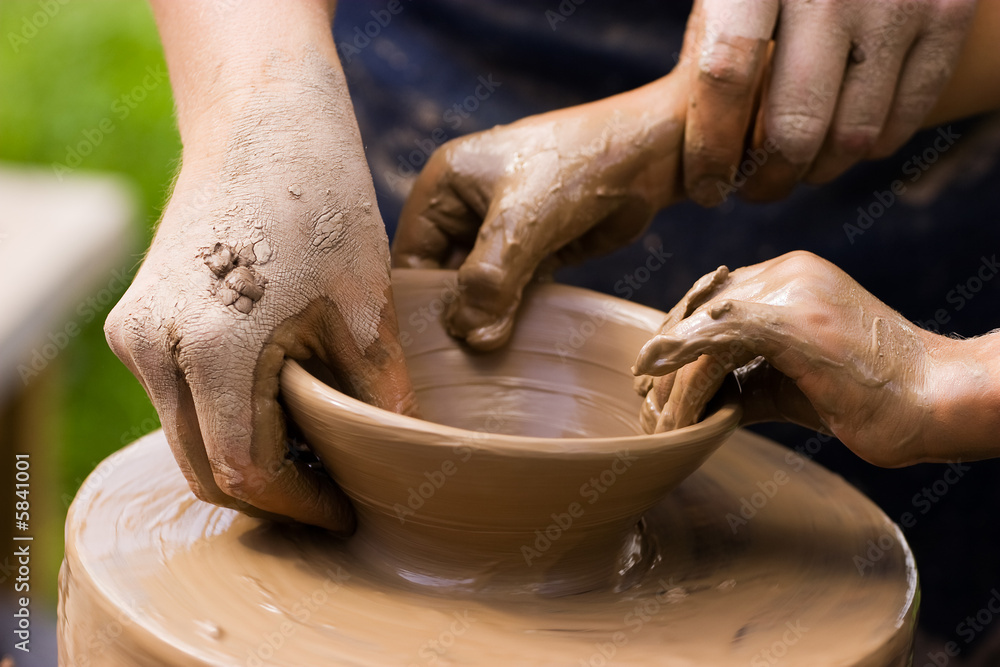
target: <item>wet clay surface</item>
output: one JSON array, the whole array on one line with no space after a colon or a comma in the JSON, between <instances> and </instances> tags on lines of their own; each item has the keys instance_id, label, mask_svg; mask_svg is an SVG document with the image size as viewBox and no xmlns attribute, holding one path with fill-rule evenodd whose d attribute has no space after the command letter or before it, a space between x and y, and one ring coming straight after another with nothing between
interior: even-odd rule
<instances>
[{"instance_id":1,"label":"wet clay surface","mask_svg":"<svg viewBox=\"0 0 1000 667\"><path fill-rule=\"evenodd\" d=\"M624 592L608 590L564 597L512 596L505 600L464 596L447 597L402 588L350 554L350 545L309 528L271 524L195 500L174 463L161 432L149 436L106 460L86 483L70 511L60 599L61 664L142 665L419 665L606 664L635 665L718 665L776 664L905 666L916 613L916 571L901 534L876 507L838 477L753 434L738 432L704 465L646 515L647 529L657 545L657 558L640 581ZM768 499L751 514L741 504L759 502Z\"/></svg>"},{"instance_id":2,"label":"wet clay surface","mask_svg":"<svg viewBox=\"0 0 1000 667\"><path fill-rule=\"evenodd\" d=\"M454 271L396 270L393 277L394 304L402 323L400 335L424 421L371 407L332 389L294 363L288 363L281 377L285 405L326 468L350 498L358 516L358 532L351 544L352 553L404 582L435 586L442 592L506 597L513 589L555 597L611 587L628 587L656 554L647 534L636 526L640 517L692 472L736 429L741 411L732 399L697 425L667 433L643 434L638 419L642 402L628 368L637 349L656 331L664 315L660 311L561 284L534 285L527 291L511 339L500 351L478 353L448 334L439 315L461 286ZM322 366L308 365L323 378Z\"/></svg>"}]
</instances>

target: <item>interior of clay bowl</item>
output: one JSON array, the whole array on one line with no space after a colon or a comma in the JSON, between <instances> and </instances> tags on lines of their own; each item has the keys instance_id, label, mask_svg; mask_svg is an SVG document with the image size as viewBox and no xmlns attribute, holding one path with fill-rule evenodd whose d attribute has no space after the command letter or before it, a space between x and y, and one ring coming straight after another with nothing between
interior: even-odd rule
<instances>
[{"instance_id":1,"label":"interior of clay bowl","mask_svg":"<svg viewBox=\"0 0 1000 667\"><path fill-rule=\"evenodd\" d=\"M320 380L329 374L321 367L288 362L280 379L287 408L320 460L356 506L359 527L350 546L369 562L411 583L482 592L515 589L557 595L625 584L656 556L656 546L646 540L640 516L706 460L738 425L741 410L735 401L725 402L697 424L674 432L644 435L638 419L641 404L629 369L639 349L662 324L663 312L579 288L550 284L528 288L511 341L499 351L478 354L446 333L440 316L458 293L454 271L396 270L392 278L401 342L424 420L395 414L359 402Z\"/></svg>"}]
</instances>

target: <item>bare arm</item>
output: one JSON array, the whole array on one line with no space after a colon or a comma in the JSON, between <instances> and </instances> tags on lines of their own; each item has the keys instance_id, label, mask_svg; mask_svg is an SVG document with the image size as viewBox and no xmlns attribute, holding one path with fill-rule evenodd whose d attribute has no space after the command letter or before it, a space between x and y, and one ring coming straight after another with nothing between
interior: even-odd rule
<instances>
[{"instance_id":1,"label":"bare arm","mask_svg":"<svg viewBox=\"0 0 1000 667\"><path fill-rule=\"evenodd\" d=\"M340 490L327 478L286 458L284 417L278 403L278 375L285 358L321 357L353 395L393 411L412 410L413 397L399 344L388 276L388 245L345 81L330 32L333 5L319 0L211 2L191 0L153 0L175 92L184 161L150 250L131 287L107 319L106 332L111 347L142 383L159 414L176 459L198 498L258 515L291 518L343 532L351 531L353 515Z\"/></svg>"},{"instance_id":2,"label":"bare arm","mask_svg":"<svg viewBox=\"0 0 1000 667\"><path fill-rule=\"evenodd\" d=\"M181 137L185 144L185 158L211 153L217 144L229 139L229 130L219 112L236 103L245 102L246 97L273 75L267 64L270 59L301 54L311 47L332 67L340 69L331 31L336 0L300 0L288 3L277 3L266 0L244 0L225 2L206 2L202 0L151 0L171 77ZM343 102L349 103L345 90Z\"/></svg>"}]
</instances>

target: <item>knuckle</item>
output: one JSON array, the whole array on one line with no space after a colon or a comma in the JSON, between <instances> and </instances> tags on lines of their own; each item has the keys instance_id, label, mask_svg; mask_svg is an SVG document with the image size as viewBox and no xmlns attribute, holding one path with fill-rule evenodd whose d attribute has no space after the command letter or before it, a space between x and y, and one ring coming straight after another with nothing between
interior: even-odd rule
<instances>
[{"instance_id":1,"label":"knuckle","mask_svg":"<svg viewBox=\"0 0 1000 667\"><path fill-rule=\"evenodd\" d=\"M704 136L699 140L693 137L686 141L684 160L685 182L691 185L699 183L707 178L714 177L720 179L726 178L735 169L740 156L740 145L728 142L718 143L710 143L713 139L709 136Z\"/></svg>"},{"instance_id":2,"label":"knuckle","mask_svg":"<svg viewBox=\"0 0 1000 667\"><path fill-rule=\"evenodd\" d=\"M251 503L265 495L268 489L284 470L287 464L284 459L280 458L263 465L254 465L245 455L227 456L224 460L213 459L211 463L214 479L219 488L228 498L236 500L239 505ZM221 504L217 501L209 501Z\"/></svg>"},{"instance_id":3,"label":"knuckle","mask_svg":"<svg viewBox=\"0 0 1000 667\"><path fill-rule=\"evenodd\" d=\"M703 51L698 61L698 81L713 88L736 94L748 92L754 83L755 71L753 54L746 49L720 39L712 42Z\"/></svg>"},{"instance_id":4,"label":"knuckle","mask_svg":"<svg viewBox=\"0 0 1000 667\"><path fill-rule=\"evenodd\" d=\"M458 284L465 297L474 300L488 302L498 301L505 296L505 292L509 291L508 284L510 276L499 266L481 261L469 260L458 270Z\"/></svg>"},{"instance_id":5,"label":"knuckle","mask_svg":"<svg viewBox=\"0 0 1000 667\"><path fill-rule=\"evenodd\" d=\"M213 477L220 490L228 496L240 501L249 501L255 494L260 492L261 484L260 475L253 470L250 466L230 460L224 462L220 461L212 461Z\"/></svg>"},{"instance_id":6,"label":"knuckle","mask_svg":"<svg viewBox=\"0 0 1000 667\"><path fill-rule=\"evenodd\" d=\"M776 267L781 274L790 278L798 278L810 276L816 274L819 267L823 264L824 260L811 252L803 250L796 250L781 256L776 260Z\"/></svg>"},{"instance_id":7,"label":"knuckle","mask_svg":"<svg viewBox=\"0 0 1000 667\"><path fill-rule=\"evenodd\" d=\"M810 251L804 250L793 250L779 257L778 260L783 263L792 264L811 264L821 260L818 256Z\"/></svg>"},{"instance_id":8,"label":"knuckle","mask_svg":"<svg viewBox=\"0 0 1000 667\"><path fill-rule=\"evenodd\" d=\"M202 484L192 479L188 479L188 486L195 497L200 501L221 506L227 506L231 504L230 500L217 492L207 490Z\"/></svg>"},{"instance_id":9,"label":"knuckle","mask_svg":"<svg viewBox=\"0 0 1000 667\"><path fill-rule=\"evenodd\" d=\"M471 137L457 137L446 142L433 151L424 170L429 175L437 179L442 179L446 182L452 180L457 173L463 170L469 150L467 148ZM480 135L469 135L474 137Z\"/></svg>"},{"instance_id":10,"label":"knuckle","mask_svg":"<svg viewBox=\"0 0 1000 667\"><path fill-rule=\"evenodd\" d=\"M837 153L851 155L864 155L876 144L882 129L881 125L863 123L838 127L833 130L831 137L831 143L833 148Z\"/></svg>"},{"instance_id":11,"label":"knuckle","mask_svg":"<svg viewBox=\"0 0 1000 667\"><path fill-rule=\"evenodd\" d=\"M456 140L452 140L434 149L429 157L421 175L425 178L433 177L438 178L448 178L451 174L452 166L454 162L456 148L452 143Z\"/></svg>"},{"instance_id":12,"label":"knuckle","mask_svg":"<svg viewBox=\"0 0 1000 667\"><path fill-rule=\"evenodd\" d=\"M152 347L155 336L155 329L143 314L129 308L128 304L123 300L118 303L109 314L104 324L105 337L110 347L118 358L124 360Z\"/></svg>"},{"instance_id":13,"label":"knuckle","mask_svg":"<svg viewBox=\"0 0 1000 667\"><path fill-rule=\"evenodd\" d=\"M977 4L976 0L939 0L933 4L933 25L938 31L962 32L973 18Z\"/></svg>"},{"instance_id":14,"label":"knuckle","mask_svg":"<svg viewBox=\"0 0 1000 667\"><path fill-rule=\"evenodd\" d=\"M919 123L935 104L953 74L953 63L942 57L924 59L915 66L915 74L908 89L901 93L895 105L895 109L899 118L905 121Z\"/></svg>"},{"instance_id":15,"label":"knuckle","mask_svg":"<svg viewBox=\"0 0 1000 667\"><path fill-rule=\"evenodd\" d=\"M253 365L247 366L248 361L259 354L262 347L262 330L253 327L235 326L228 313L200 312L177 317L158 336L162 341L160 347L183 371L198 368L228 373L232 384L246 379L245 374Z\"/></svg>"},{"instance_id":16,"label":"knuckle","mask_svg":"<svg viewBox=\"0 0 1000 667\"><path fill-rule=\"evenodd\" d=\"M769 136L773 137L783 156L794 164L805 165L812 161L821 146L826 130L827 122L826 118L806 108L779 112L772 119Z\"/></svg>"},{"instance_id":17,"label":"knuckle","mask_svg":"<svg viewBox=\"0 0 1000 667\"><path fill-rule=\"evenodd\" d=\"M124 338L124 333L125 329L122 314L119 310L119 306L116 306L109 314L104 324L104 332L108 343L114 353L121 358L128 345Z\"/></svg>"}]
</instances>

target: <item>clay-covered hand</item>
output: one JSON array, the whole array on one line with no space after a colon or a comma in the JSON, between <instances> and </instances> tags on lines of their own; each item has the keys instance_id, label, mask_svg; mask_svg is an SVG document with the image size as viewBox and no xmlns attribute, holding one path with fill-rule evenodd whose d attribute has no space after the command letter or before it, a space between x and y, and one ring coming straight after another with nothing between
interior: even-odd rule
<instances>
[{"instance_id":1,"label":"clay-covered hand","mask_svg":"<svg viewBox=\"0 0 1000 667\"><path fill-rule=\"evenodd\" d=\"M982 353L955 340L921 330L870 294L836 266L808 252L796 252L756 265L729 272L724 266L702 278L670 313L659 335L648 341L637 358L635 373L660 376L644 385L647 392L642 418L646 430L667 430L693 424L729 372L737 369L748 412L745 422L781 418L832 432L861 457L880 466L897 466L927 460L982 457L985 448L998 448L984 424L986 411L971 409L982 396L997 396L998 388L990 385L987 364L976 370Z\"/></svg>"},{"instance_id":2,"label":"clay-covered hand","mask_svg":"<svg viewBox=\"0 0 1000 667\"><path fill-rule=\"evenodd\" d=\"M305 49L297 55L272 53L257 85L227 94L202 115L180 113L185 160L151 248L130 288L108 318L105 332L114 351L139 379L156 408L172 450L195 494L203 500L262 516L290 518L341 532L351 531L354 519L348 502L330 479L286 458L286 430L278 398L278 376L286 357L300 359L316 355L337 372L347 392L376 405L402 413L413 408L413 395L399 345L389 282L389 248L342 73L315 51Z\"/></svg>"},{"instance_id":3,"label":"clay-covered hand","mask_svg":"<svg viewBox=\"0 0 1000 667\"><path fill-rule=\"evenodd\" d=\"M954 71L975 9L975 0L905 0L822 2L807 0L697 0L689 23L683 52L697 62L690 68L691 94L687 117L684 153L684 181L689 197L704 205L715 205L736 189L753 199L773 199L783 197L799 179L822 183L832 179L860 160L889 156L922 125ZM749 130L754 136L752 154L744 153Z\"/></svg>"},{"instance_id":4,"label":"clay-covered hand","mask_svg":"<svg viewBox=\"0 0 1000 667\"><path fill-rule=\"evenodd\" d=\"M433 154L417 180L402 213L393 248L393 265L408 267L459 267L458 276L460 295L446 315L450 332L480 349L493 349L508 340L522 291L538 270L614 249L636 238L647 226L655 212L676 199L685 101L681 76L672 75L649 86L589 104L547 113L448 142Z\"/></svg>"}]
</instances>

